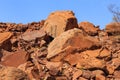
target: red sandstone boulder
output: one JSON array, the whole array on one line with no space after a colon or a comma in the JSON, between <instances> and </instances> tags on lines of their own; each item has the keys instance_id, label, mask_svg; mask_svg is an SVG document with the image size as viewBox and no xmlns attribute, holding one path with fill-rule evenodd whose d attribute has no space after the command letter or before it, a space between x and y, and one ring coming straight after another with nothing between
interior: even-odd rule
<instances>
[{"instance_id":1,"label":"red sandstone boulder","mask_svg":"<svg viewBox=\"0 0 120 80\"><path fill-rule=\"evenodd\" d=\"M43 28L48 34L54 38L58 36L65 31L79 26L77 24L77 19L75 17L73 12L71 11L57 11L52 13L51 13L48 17L44 24Z\"/></svg>"},{"instance_id":2,"label":"red sandstone boulder","mask_svg":"<svg viewBox=\"0 0 120 80\"><path fill-rule=\"evenodd\" d=\"M16 67L20 66L19 65L24 63L27 62L28 58L29 60L29 55L31 55L27 53L24 51L20 50L18 51L17 51L13 53L12 53L4 58L2 62L0 64L7 66Z\"/></svg>"},{"instance_id":3,"label":"red sandstone boulder","mask_svg":"<svg viewBox=\"0 0 120 80\"><path fill-rule=\"evenodd\" d=\"M79 28L83 30L90 35L96 35L100 29L98 28L100 27L95 27L95 25L89 22L83 22L79 23L78 29Z\"/></svg>"},{"instance_id":4,"label":"red sandstone boulder","mask_svg":"<svg viewBox=\"0 0 120 80\"><path fill-rule=\"evenodd\" d=\"M54 57L55 60L59 61L60 60L66 56L68 54L73 52L76 53L73 51L83 51L87 49L92 49L100 47L99 40L96 38L89 36L85 34L79 29L75 28L76 29L72 29L67 31L63 33L59 36L57 37L49 44L48 49L48 53L47 58L50 59ZM56 59L55 58L56 56Z\"/></svg>"},{"instance_id":5,"label":"red sandstone boulder","mask_svg":"<svg viewBox=\"0 0 120 80\"><path fill-rule=\"evenodd\" d=\"M120 23L115 22L113 23L107 24L105 28L105 31L111 35L120 34Z\"/></svg>"}]
</instances>

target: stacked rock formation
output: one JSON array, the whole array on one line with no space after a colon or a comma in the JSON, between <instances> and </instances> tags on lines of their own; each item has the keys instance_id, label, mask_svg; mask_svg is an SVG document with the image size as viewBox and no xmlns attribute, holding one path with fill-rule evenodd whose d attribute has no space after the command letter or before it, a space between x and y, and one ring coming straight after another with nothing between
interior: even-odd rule
<instances>
[{"instance_id":1,"label":"stacked rock formation","mask_svg":"<svg viewBox=\"0 0 120 80\"><path fill-rule=\"evenodd\" d=\"M73 12L71 11L57 11L51 13L46 20L43 20L39 22L34 22L26 24L4 23L0 22L0 80L119 80L120 78L120 27L120 23L111 23L106 25L105 30L100 30L99 27L98 27L91 23L86 21L78 23L76 18Z\"/></svg>"}]
</instances>

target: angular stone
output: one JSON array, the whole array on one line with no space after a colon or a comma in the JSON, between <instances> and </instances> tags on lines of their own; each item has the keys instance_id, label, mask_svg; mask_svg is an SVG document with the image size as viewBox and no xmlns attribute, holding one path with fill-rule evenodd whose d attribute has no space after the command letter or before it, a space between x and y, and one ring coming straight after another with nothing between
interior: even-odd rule
<instances>
[{"instance_id":1,"label":"angular stone","mask_svg":"<svg viewBox=\"0 0 120 80\"><path fill-rule=\"evenodd\" d=\"M36 31L26 32L21 36L20 35L20 39L22 39L26 41L32 41L32 40L44 38L46 36L46 32L42 30L34 30Z\"/></svg>"},{"instance_id":2,"label":"angular stone","mask_svg":"<svg viewBox=\"0 0 120 80\"><path fill-rule=\"evenodd\" d=\"M0 66L0 80L30 80L26 74L26 73L19 69L12 67L10 67Z\"/></svg>"},{"instance_id":3,"label":"angular stone","mask_svg":"<svg viewBox=\"0 0 120 80\"><path fill-rule=\"evenodd\" d=\"M95 80L106 80L105 77L106 76L100 75L96 75Z\"/></svg>"},{"instance_id":4,"label":"angular stone","mask_svg":"<svg viewBox=\"0 0 120 80\"><path fill-rule=\"evenodd\" d=\"M83 51L87 49L96 49L102 45L99 44L99 40L98 39L87 35L83 33L80 29L75 28L70 30L69 30L63 33L59 36L57 37L49 44L48 49L48 53L47 58L49 59L53 57L59 57L60 59L58 59L58 61L64 57L65 56L71 52L78 51Z\"/></svg>"},{"instance_id":5,"label":"angular stone","mask_svg":"<svg viewBox=\"0 0 120 80\"><path fill-rule=\"evenodd\" d=\"M100 29L98 28L100 27L95 27L92 23L88 22L81 22L80 24L79 22L79 27L78 28L82 29L87 33L90 35L96 35Z\"/></svg>"},{"instance_id":6,"label":"angular stone","mask_svg":"<svg viewBox=\"0 0 120 80\"><path fill-rule=\"evenodd\" d=\"M91 72L93 73L91 74L98 75L104 75L105 73L101 70L95 70Z\"/></svg>"},{"instance_id":7,"label":"angular stone","mask_svg":"<svg viewBox=\"0 0 120 80\"><path fill-rule=\"evenodd\" d=\"M10 38L12 37L12 33L10 32L2 32L4 33L0 33L0 48L2 48L9 51L10 49L11 51L11 46L12 46L10 42Z\"/></svg>"},{"instance_id":8,"label":"angular stone","mask_svg":"<svg viewBox=\"0 0 120 80\"><path fill-rule=\"evenodd\" d=\"M31 55L22 50L18 50L20 51L17 51L5 57L1 63L0 64L7 66L16 67L20 66L19 65L24 63L27 62L28 58L29 60L29 55Z\"/></svg>"},{"instance_id":9,"label":"angular stone","mask_svg":"<svg viewBox=\"0 0 120 80\"><path fill-rule=\"evenodd\" d=\"M61 77L56 77L56 80L68 80L67 77L63 76L59 76Z\"/></svg>"},{"instance_id":10,"label":"angular stone","mask_svg":"<svg viewBox=\"0 0 120 80\"><path fill-rule=\"evenodd\" d=\"M12 34L13 33L7 32L3 32L5 33L0 33L0 45L1 45L6 41L11 38Z\"/></svg>"},{"instance_id":11,"label":"angular stone","mask_svg":"<svg viewBox=\"0 0 120 80\"><path fill-rule=\"evenodd\" d=\"M104 57L110 56L111 54L111 52L107 49L103 49L101 52L100 50L99 57L103 58Z\"/></svg>"},{"instance_id":12,"label":"angular stone","mask_svg":"<svg viewBox=\"0 0 120 80\"><path fill-rule=\"evenodd\" d=\"M119 80L120 78L120 71L115 71L114 74L114 78L117 80L118 79Z\"/></svg>"},{"instance_id":13,"label":"angular stone","mask_svg":"<svg viewBox=\"0 0 120 80\"><path fill-rule=\"evenodd\" d=\"M65 31L79 26L77 24L77 19L75 17L73 12L71 11L57 11L52 13L51 13L48 17L44 24L43 28L48 34L54 38L58 36Z\"/></svg>"},{"instance_id":14,"label":"angular stone","mask_svg":"<svg viewBox=\"0 0 120 80\"><path fill-rule=\"evenodd\" d=\"M77 63L76 67L82 69L90 69L99 68L103 68L105 66L105 62L96 58L92 57L84 58L81 56L78 63Z\"/></svg>"},{"instance_id":15,"label":"angular stone","mask_svg":"<svg viewBox=\"0 0 120 80\"><path fill-rule=\"evenodd\" d=\"M73 79L71 80L75 80L82 75L82 71L81 70L77 70L74 74L73 72Z\"/></svg>"},{"instance_id":16,"label":"angular stone","mask_svg":"<svg viewBox=\"0 0 120 80\"><path fill-rule=\"evenodd\" d=\"M112 22L114 23L107 24L105 28L105 31L111 35L119 35L120 33L120 23L116 22Z\"/></svg>"},{"instance_id":17,"label":"angular stone","mask_svg":"<svg viewBox=\"0 0 120 80\"><path fill-rule=\"evenodd\" d=\"M108 72L108 74L113 74L115 70L115 67L111 65L106 65L106 69Z\"/></svg>"}]
</instances>

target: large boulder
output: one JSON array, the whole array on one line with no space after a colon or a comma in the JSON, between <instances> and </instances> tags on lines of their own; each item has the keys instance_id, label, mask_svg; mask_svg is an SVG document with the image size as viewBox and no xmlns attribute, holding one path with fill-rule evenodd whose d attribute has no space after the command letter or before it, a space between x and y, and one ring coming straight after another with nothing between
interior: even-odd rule
<instances>
[{"instance_id":1,"label":"large boulder","mask_svg":"<svg viewBox=\"0 0 120 80\"><path fill-rule=\"evenodd\" d=\"M107 24L105 28L105 30L108 34L112 35L116 35L120 34L120 23L116 22L112 22L114 23Z\"/></svg>"},{"instance_id":2,"label":"large boulder","mask_svg":"<svg viewBox=\"0 0 120 80\"><path fill-rule=\"evenodd\" d=\"M12 33L10 32L2 32L4 33L0 33L0 50L1 48L7 50L11 50L11 46L12 46L10 42L10 38L12 37Z\"/></svg>"},{"instance_id":3,"label":"large boulder","mask_svg":"<svg viewBox=\"0 0 120 80\"><path fill-rule=\"evenodd\" d=\"M19 69L13 67L9 67L1 66L0 64L0 80L30 80L26 74L26 73Z\"/></svg>"},{"instance_id":4,"label":"large boulder","mask_svg":"<svg viewBox=\"0 0 120 80\"><path fill-rule=\"evenodd\" d=\"M83 51L87 49L96 49L100 47L101 46L98 39L94 37L89 36L83 33L80 29L75 28L70 30L69 30L63 33L59 36L57 37L49 44L48 49L48 53L47 58L50 59L50 58L58 56L59 59L55 59L57 60L58 60L58 61L62 58L68 53L70 53L76 51Z\"/></svg>"},{"instance_id":5,"label":"large boulder","mask_svg":"<svg viewBox=\"0 0 120 80\"><path fill-rule=\"evenodd\" d=\"M78 29L79 28L83 30L90 35L94 35L98 34L99 29L100 31L99 27L95 27L95 25L89 22L83 22L79 23Z\"/></svg>"},{"instance_id":6,"label":"large boulder","mask_svg":"<svg viewBox=\"0 0 120 80\"><path fill-rule=\"evenodd\" d=\"M52 13L51 13L48 17L44 24L43 28L48 34L54 38L58 36L65 31L73 28L78 27L77 22L77 21L76 17L75 17L73 12L71 11L57 11Z\"/></svg>"}]
</instances>

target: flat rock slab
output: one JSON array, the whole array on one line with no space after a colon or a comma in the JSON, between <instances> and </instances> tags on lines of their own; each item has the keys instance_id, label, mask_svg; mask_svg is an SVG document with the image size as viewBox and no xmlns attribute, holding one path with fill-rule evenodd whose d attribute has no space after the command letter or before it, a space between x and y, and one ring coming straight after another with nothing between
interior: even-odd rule
<instances>
[{"instance_id":1,"label":"flat rock slab","mask_svg":"<svg viewBox=\"0 0 120 80\"><path fill-rule=\"evenodd\" d=\"M37 31L25 32L21 37L20 35L20 39L22 39L26 41L31 41L36 39L37 38L41 38L45 37L46 34L45 31L41 30L35 30Z\"/></svg>"},{"instance_id":2,"label":"flat rock slab","mask_svg":"<svg viewBox=\"0 0 120 80\"><path fill-rule=\"evenodd\" d=\"M5 57L1 63L0 64L7 66L16 67L20 66L19 65L24 63L27 62L28 58L29 60L29 54L24 51L20 50L18 51L17 51Z\"/></svg>"}]
</instances>

